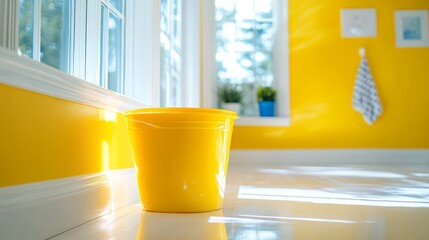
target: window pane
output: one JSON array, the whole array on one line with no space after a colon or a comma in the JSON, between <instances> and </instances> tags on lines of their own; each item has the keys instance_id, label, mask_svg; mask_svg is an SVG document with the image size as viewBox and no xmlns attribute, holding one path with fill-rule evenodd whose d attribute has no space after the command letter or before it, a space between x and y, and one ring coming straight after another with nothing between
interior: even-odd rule
<instances>
[{"instance_id":1,"label":"window pane","mask_svg":"<svg viewBox=\"0 0 429 240\"><path fill-rule=\"evenodd\" d=\"M254 0L255 2L255 4L256 18L261 19L272 19L273 17L273 13L272 8L273 4L271 0Z\"/></svg>"},{"instance_id":2,"label":"window pane","mask_svg":"<svg viewBox=\"0 0 429 240\"><path fill-rule=\"evenodd\" d=\"M122 66L122 21L118 17L111 13L109 14L108 27L109 31L108 40L108 89L118 92L122 92L122 70L121 72Z\"/></svg>"},{"instance_id":3,"label":"window pane","mask_svg":"<svg viewBox=\"0 0 429 240\"><path fill-rule=\"evenodd\" d=\"M235 6L234 1L228 0L217 0L215 1L216 13L216 21L234 21L234 16Z\"/></svg>"},{"instance_id":4,"label":"window pane","mask_svg":"<svg viewBox=\"0 0 429 240\"><path fill-rule=\"evenodd\" d=\"M238 21L249 20L253 20L255 16L254 1L252 0L235 0L235 20Z\"/></svg>"},{"instance_id":5,"label":"window pane","mask_svg":"<svg viewBox=\"0 0 429 240\"><path fill-rule=\"evenodd\" d=\"M261 50L271 51L273 46L274 41L273 39L274 35L273 22L266 22L256 21L255 24L255 34L260 37L255 39L256 49Z\"/></svg>"},{"instance_id":6,"label":"window pane","mask_svg":"<svg viewBox=\"0 0 429 240\"><path fill-rule=\"evenodd\" d=\"M41 32L40 61L51 66L69 73L69 68L71 45L71 1L65 0L41 0Z\"/></svg>"},{"instance_id":7,"label":"window pane","mask_svg":"<svg viewBox=\"0 0 429 240\"><path fill-rule=\"evenodd\" d=\"M273 85L273 81L272 56L271 52L256 52L255 55L255 78L259 85L266 86L271 86Z\"/></svg>"},{"instance_id":8,"label":"window pane","mask_svg":"<svg viewBox=\"0 0 429 240\"><path fill-rule=\"evenodd\" d=\"M164 33L161 33L161 57L160 76L161 80L160 82L161 92L160 94L161 106L167 106L167 80L171 78L170 75L169 65L170 63L169 44L169 40L167 36L166 37Z\"/></svg>"},{"instance_id":9,"label":"window pane","mask_svg":"<svg viewBox=\"0 0 429 240\"><path fill-rule=\"evenodd\" d=\"M123 5L122 0L110 0L110 4L120 12L122 13L123 9Z\"/></svg>"},{"instance_id":10,"label":"window pane","mask_svg":"<svg viewBox=\"0 0 429 240\"><path fill-rule=\"evenodd\" d=\"M243 83L241 84L242 90L242 95L243 95L241 103L241 114L245 116L254 116L259 114L257 104L256 89L256 85L253 83Z\"/></svg>"},{"instance_id":11,"label":"window pane","mask_svg":"<svg viewBox=\"0 0 429 240\"><path fill-rule=\"evenodd\" d=\"M218 84L237 84L241 85L243 97L241 102L242 108L241 115L257 115L256 90L258 86L273 86L272 60L272 51L274 35L273 26L272 0L216 0L216 10L217 30L216 34L217 40L217 51L216 56Z\"/></svg>"},{"instance_id":12,"label":"window pane","mask_svg":"<svg viewBox=\"0 0 429 240\"><path fill-rule=\"evenodd\" d=\"M174 44L177 49L180 49L181 45L181 10L180 1L176 0L174 1L172 1L172 5L173 23L172 36L174 40Z\"/></svg>"},{"instance_id":13,"label":"window pane","mask_svg":"<svg viewBox=\"0 0 429 240\"><path fill-rule=\"evenodd\" d=\"M235 43L236 39L235 33L236 29L236 24L231 22L219 22L218 25L216 34L217 38L217 46L218 48L227 49L227 48L231 49L232 52L233 50L233 44Z\"/></svg>"},{"instance_id":14,"label":"window pane","mask_svg":"<svg viewBox=\"0 0 429 240\"><path fill-rule=\"evenodd\" d=\"M107 7L103 4L101 6L101 21L100 42L100 86L104 87L105 89L107 86L107 67L108 53L107 55L108 47L108 11Z\"/></svg>"},{"instance_id":15,"label":"window pane","mask_svg":"<svg viewBox=\"0 0 429 240\"><path fill-rule=\"evenodd\" d=\"M161 23L160 28L162 32L167 33L168 33L168 15L169 17L168 8L168 1L166 0L161 0Z\"/></svg>"},{"instance_id":16,"label":"window pane","mask_svg":"<svg viewBox=\"0 0 429 240\"><path fill-rule=\"evenodd\" d=\"M253 44L253 40L255 37L254 29L254 25L253 21L241 21L236 23L237 28L236 31L237 39L240 41L249 42L247 43Z\"/></svg>"},{"instance_id":17,"label":"window pane","mask_svg":"<svg viewBox=\"0 0 429 240\"><path fill-rule=\"evenodd\" d=\"M237 23L236 38L235 46L234 47L236 51L254 51L255 49L255 41L257 36L254 30L253 22L248 21L245 21Z\"/></svg>"},{"instance_id":18,"label":"window pane","mask_svg":"<svg viewBox=\"0 0 429 240\"><path fill-rule=\"evenodd\" d=\"M33 58L33 43L34 21L34 0L20 0L19 13L19 18L20 22L19 29L19 49L23 55L28 57Z\"/></svg>"},{"instance_id":19,"label":"window pane","mask_svg":"<svg viewBox=\"0 0 429 240\"><path fill-rule=\"evenodd\" d=\"M170 99L171 97L171 106L179 106L181 98L181 93L180 95L181 87L180 83L181 77L181 57L177 51L172 51L171 56L171 94Z\"/></svg>"},{"instance_id":20,"label":"window pane","mask_svg":"<svg viewBox=\"0 0 429 240\"><path fill-rule=\"evenodd\" d=\"M181 31L181 0L161 0L161 31L160 35L161 45L161 88L160 92L161 100L161 106L179 106L181 103L181 40L182 36Z\"/></svg>"}]
</instances>

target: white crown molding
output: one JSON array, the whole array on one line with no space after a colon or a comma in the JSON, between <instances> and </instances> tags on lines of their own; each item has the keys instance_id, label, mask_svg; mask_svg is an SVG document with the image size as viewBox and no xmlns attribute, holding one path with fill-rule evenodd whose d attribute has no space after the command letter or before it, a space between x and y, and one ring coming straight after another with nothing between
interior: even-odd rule
<instances>
[{"instance_id":1,"label":"white crown molding","mask_svg":"<svg viewBox=\"0 0 429 240\"><path fill-rule=\"evenodd\" d=\"M134 168L104 172L53 180L20 185L0 188L0 230L2 239L47 239L81 224L111 212L116 209L132 204L139 203L137 183Z\"/></svg>"},{"instance_id":2,"label":"white crown molding","mask_svg":"<svg viewBox=\"0 0 429 240\"><path fill-rule=\"evenodd\" d=\"M265 163L277 164L359 164L429 164L429 149L306 149L298 150L294 149L288 150L277 150L269 149L265 150L259 149L257 150L232 150L230 154L230 163L235 164L267 164Z\"/></svg>"},{"instance_id":3,"label":"white crown molding","mask_svg":"<svg viewBox=\"0 0 429 240\"><path fill-rule=\"evenodd\" d=\"M140 102L106 89L100 87L51 67L28 58L19 56L16 53L1 47L0 48L0 84L4 84L59 98L95 107L118 112L124 112L128 110L149 107Z\"/></svg>"}]
</instances>

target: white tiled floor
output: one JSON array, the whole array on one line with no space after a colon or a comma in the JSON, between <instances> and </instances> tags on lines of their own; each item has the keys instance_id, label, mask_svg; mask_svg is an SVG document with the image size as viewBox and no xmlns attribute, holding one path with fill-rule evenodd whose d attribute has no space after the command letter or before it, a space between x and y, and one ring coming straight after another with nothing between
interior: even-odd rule
<instances>
[{"instance_id":1,"label":"white tiled floor","mask_svg":"<svg viewBox=\"0 0 429 240\"><path fill-rule=\"evenodd\" d=\"M193 214L163 214L143 211L140 205L134 205L123 208L52 238L56 240L65 239L213 239L315 239L328 240L343 239L394 240L429 239L429 166L392 165L388 166L369 165L363 166L355 165L313 166L267 165L259 166L230 165L223 210L214 212Z\"/></svg>"}]
</instances>

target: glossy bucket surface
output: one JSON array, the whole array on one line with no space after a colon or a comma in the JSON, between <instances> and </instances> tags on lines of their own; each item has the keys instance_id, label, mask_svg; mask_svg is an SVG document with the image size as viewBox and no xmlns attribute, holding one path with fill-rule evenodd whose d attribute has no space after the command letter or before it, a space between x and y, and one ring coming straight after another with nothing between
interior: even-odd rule
<instances>
[{"instance_id":1,"label":"glossy bucket surface","mask_svg":"<svg viewBox=\"0 0 429 240\"><path fill-rule=\"evenodd\" d=\"M234 112L224 110L193 108L150 108L125 112L134 154L134 159L142 204L145 210L159 212L202 212L219 210L222 206L229 156L231 138L234 120L238 118Z\"/></svg>"}]
</instances>

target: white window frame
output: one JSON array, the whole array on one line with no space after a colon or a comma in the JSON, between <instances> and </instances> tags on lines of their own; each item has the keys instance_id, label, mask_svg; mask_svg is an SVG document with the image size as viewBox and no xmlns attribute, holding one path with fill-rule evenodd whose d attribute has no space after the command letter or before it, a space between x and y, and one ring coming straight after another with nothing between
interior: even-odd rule
<instances>
[{"instance_id":1,"label":"white window frame","mask_svg":"<svg viewBox=\"0 0 429 240\"><path fill-rule=\"evenodd\" d=\"M185 107L201 107L201 80L201 68L202 66L200 57L201 51L200 49L202 42L200 34L203 24L199 21L201 17L200 13L202 4L204 4L204 1L194 0L181 0L181 15L182 19L181 32L182 39L181 40L181 60L180 83L180 97L178 102L178 106ZM158 24L154 25L158 29L154 29L158 36L160 35L160 18ZM160 4L159 8L154 11L160 13ZM160 0L153 0L155 1L160 3ZM160 85L157 86L160 90Z\"/></svg>"},{"instance_id":2,"label":"white window frame","mask_svg":"<svg viewBox=\"0 0 429 240\"><path fill-rule=\"evenodd\" d=\"M86 24L85 20L87 11L86 0L75 0L74 17L73 25L74 29L73 33L78 32L81 34L74 34L72 44L72 56L70 70L71 74L77 77L82 79L86 79L85 77L86 61L81 60L86 58L85 54L86 54L85 47L86 41Z\"/></svg>"},{"instance_id":3,"label":"white window frame","mask_svg":"<svg viewBox=\"0 0 429 240\"><path fill-rule=\"evenodd\" d=\"M126 111L138 108L145 108L149 106L141 102L100 87L42 63L33 60L29 58L21 57L15 52L0 46L0 84L4 84L51 96L99 108L122 113Z\"/></svg>"},{"instance_id":4,"label":"white window frame","mask_svg":"<svg viewBox=\"0 0 429 240\"><path fill-rule=\"evenodd\" d=\"M125 39L124 34L125 36L125 18L126 2L124 1L122 2L123 4L124 13L119 12L110 2L109 0L100 0L100 9L103 5L106 7L107 13L103 20L108 23L110 19L110 13L121 20L121 44L120 48L121 48L120 64L119 68L120 74L119 85L118 93L124 94L125 81L124 66L125 53L124 49L125 43L124 44ZM109 31L110 30L106 29L103 37L100 34L100 44L104 46L103 51L107 56L101 61L100 65L103 69L104 66L104 80L100 75L100 86L101 86L107 89L109 88L108 83L108 54L110 42L109 41ZM101 25L102 20L100 24L101 28L106 27ZM105 40L101 43L101 39Z\"/></svg>"},{"instance_id":5,"label":"white window frame","mask_svg":"<svg viewBox=\"0 0 429 240\"><path fill-rule=\"evenodd\" d=\"M132 61L138 64L139 68L134 68L133 71L127 71L132 77L127 77L126 80L136 79L134 73L138 72L143 79L147 87L143 89L139 96L146 96L143 102L148 103L154 107L160 107L160 61L161 47L160 42L161 0L142 1L136 0L133 7L134 11L129 11L128 14L133 13L142 17L138 19L136 26L140 27L144 30L134 35L134 43L139 43L131 47L127 47L126 50L134 48L137 53L140 47L145 54L141 55L134 55ZM182 14L182 39L181 43L182 57L180 87L182 96L178 105L184 107L202 107L202 97L201 83L202 71L201 52L202 42L201 33L204 24L200 20L202 19L201 14L202 7L206 1L194 0L182 0L181 8ZM127 86L126 84L125 91L127 93ZM130 19L129 15L126 19ZM128 89L129 92L133 89Z\"/></svg>"},{"instance_id":6,"label":"white window frame","mask_svg":"<svg viewBox=\"0 0 429 240\"><path fill-rule=\"evenodd\" d=\"M42 28L41 24L42 12L41 13L42 5L42 0L34 0L34 7L33 12L34 16L33 21L34 19L33 26L33 43L32 50L33 54L32 58L36 61L41 62L41 44L42 46L41 37ZM73 71L74 57L74 33L73 29L75 29L75 11L76 7L75 2L70 2L70 28L71 29L69 43L70 48L65 50L68 52L67 70L69 74L75 75ZM19 1L9 0L9 2L15 2L17 5L17 9L14 11L19 11ZM18 37L16 41L17 49L19 48L19 34L18 32ZM19 32L19 24L17 25L17 31ZM19 18L19 12L16 16ZM17 22L20 23L18 18Z\"/></svg>"},{"instance_id":7,"label":"white window frame","mask_svg":"<svg viewBox=\"0 0 429 240\"><path fill-rule=\"evenodd\" d=\"M134 27L139 27L142 29L141 34L135 35L135 39L133 48L141 48L143 53L141 56L133 55L134 60L140 63L139 67L133 69L133 73L141 76L146 87L144 88L138 88L142 93L138 95L144 97L143 101L148 103L154 107L160 106L160 33L160 0L147 1L135 0L134 15L138 15L133 19L135 20ZM132 79L137 79L134 74Z\"/></svg>"},{"instance_id":8,"label":"white window frame","mask_svg":"<svg viewBox=\"0 0 429 240\"><path fill-rule=\"evenodd\" d=\"M274 65L273 63L274 86L277 90L276 111L278 116L274 117L241 117L237 120L236 125L255 126L290 126L289 71L289 41L288 34L289 30L288 21L288 7L287 0L273 0L274 29L275 35L274 40L273 53ZM203 79L203 107L217 107L217 83L215 59L216 45L216 40L215 36L216 26L214 14L215 14L215 0L205 0L202 8L203 24ZM275 63L281 63L281 66L277 64Z\"/></svg>"},{"instance_id":9,"label":"white window frame","mask_svg":"<svg viewBox=\"0 0 429 240\"><path fill-rule=\"evenodd\" d=\"M179 31L180 31L179 39L173 38L173 33L175 18L174 20L172 14L173 10L173 6L170 2L175 0L168 0L170 1L167 6L167 32L160 31L161 42L164 37L164 40L169 42L169 48L167 54L169 58L168 66L163 66L161 63L161 67L164 67L168 73L165 81L165 95L170 97L173 93L174 89L171 79L175 78L173 75L174 73L171 62L173 62L172 58L179 58L180 69L178 79L179 77L179 90L177 94L176 98L168 97L165 102L165 106L178 106L183 105L183 91L181 91L183 86L182 81L183 81L182 70L182 60L183 56L182 49L183 42L182 29L183 25L181 23ZM183 18L182 9L182 0L177 0L178 4L180 23L182 22L182 16ZM180 44L175 44L178 39ZM163 62L163 59L160 61ZM162 58L162 54L160 57ZM161 90L162 93L162 87Z\"/></svg>"},{"instance_id":10,"label":"white window frame","mask_svg":"<svg viewBox=\"0 0 429 240\"><path fill-rule=\"evenodd\" d=\"M193 0L182 0L182 77L181 81L182 85L182 106L187 107L201 107L201 71L202 66L201 59L201 39L200 35L202 26L200 10L205 1Z\"/></svg>"},{"instance_id":11,"label":"white window frame","mask_svg":"<svg viewBox=\"0 0 429 240\"><path fill-rule=\"evenodd\" d=\"M100 108L121 112L137 108L142 108L154 105L154 92L152 88L154 82L152 76L146 78L140 64L148 59L146 49L152 49L152 45L142 47L142 39L146 39L145 28L140 25L149 16L142 14L145 10L145 3L151 1L128 0L124 7L127 15L125 22L126 39L122 42L130 47L125 48L125 62L130 63L125 65L125 96L116 93L106 89L99 87L99 51L100 13L100 0L75 0L76 15L74 25L76 31L82 33L88 32L88 36L84 34L74 35L74 43L72 47L73 54L71 71L73 75L68 74L47 65L25 57L17 56L19 36L18 38L19 23L18 19L19 13L19 0L6 0L0 3L0 13L6 13L0 20L0 32L4 38L0 38L0 82L9 85L48 95ZM96 14L86 14L92 10ZM85 24L84 19L88 19Z\"/></svg>"}]
</instances>

